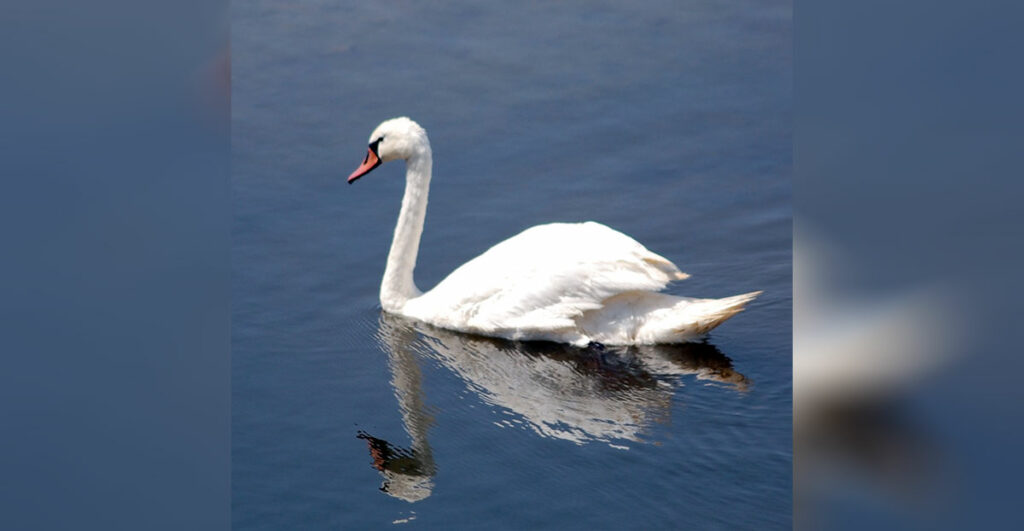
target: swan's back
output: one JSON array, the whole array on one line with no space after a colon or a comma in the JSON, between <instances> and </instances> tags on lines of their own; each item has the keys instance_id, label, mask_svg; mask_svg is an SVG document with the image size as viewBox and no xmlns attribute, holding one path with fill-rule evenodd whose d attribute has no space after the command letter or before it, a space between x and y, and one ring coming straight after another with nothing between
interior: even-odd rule
<instances>
[{"instance_id":1,"label":"swan's back","mask_svg":"<svg viewBox=\"0 0 1024 531\"><path fill-rule=\"evenodd\" d=\"M602 224L589 222L576 224L556 223L536 226L502 242L457 269L431 291L408 302L402 313L447 328L516 339L547 339L579 343L586 341L578 329L576 320L586 312L600 309L605 300L618 294L635 291L654 292L663 289L670 281L686 278L672 262L650 251L633 239Z\"/></svg>"}]
</instances>

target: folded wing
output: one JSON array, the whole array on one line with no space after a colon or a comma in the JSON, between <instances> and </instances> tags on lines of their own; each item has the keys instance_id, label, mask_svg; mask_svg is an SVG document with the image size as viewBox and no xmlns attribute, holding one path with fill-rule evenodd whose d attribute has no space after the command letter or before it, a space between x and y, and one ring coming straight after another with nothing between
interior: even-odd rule
<instances>
[{"instance_id":1,"label":"folded wing","mask_svg":"<svg viewBox=\"0 0 1024 531\"><path fill-rule=\"evenodd\" d=\"M406 312L445 328L457 323L476 332L523 339L533 339L539 332L574 328L578 317L587 311L600 308L606 299L628 291L659 291L670 282L688 277L671 262L650 251L633 239L602 224L589 222L576 224L555 223L533 227L496 245L481 255L458 268L432 290L412 303Z\"/></svg>"}]
</instances>

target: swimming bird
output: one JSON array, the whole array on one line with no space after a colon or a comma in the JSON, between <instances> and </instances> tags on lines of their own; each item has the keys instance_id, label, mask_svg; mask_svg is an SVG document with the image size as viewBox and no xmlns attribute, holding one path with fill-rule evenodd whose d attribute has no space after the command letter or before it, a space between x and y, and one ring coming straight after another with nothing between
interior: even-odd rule
<instances>
[{"instance_id":1,"label":"swimming bird","mask_svg":"<svg viewBox=\"0 0 1024 531\"><path fill-rule=\"evenodd\" d=\"M425 130L406 116L383 121L370 135L368 150L363 162L347 179L349 185L387 161L406 161L406 187L380 290L382 310L450 330L515 340L544 340L583 346L593 343L623 345L678 343L698 339L743 309L760 291L719 299L699 299L658 293L671 282L689 277L669 260L652 252L627 235L595 222L546 224L535 226L491 247L488 251L460 266L426 294L416 288L413 277L425 218L432 168L432 150Z\"/></svg>"}]
</instances>

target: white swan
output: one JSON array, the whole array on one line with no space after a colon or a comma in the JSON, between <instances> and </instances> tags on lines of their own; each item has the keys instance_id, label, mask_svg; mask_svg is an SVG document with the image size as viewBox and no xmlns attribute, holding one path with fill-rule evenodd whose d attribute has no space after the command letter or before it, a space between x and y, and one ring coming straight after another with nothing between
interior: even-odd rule
<instances>
[{"instance_id":1,"label":"white swan","mask_svg":"<svg viewBox=\"0 0 1024 531\"><path fill-rule=\"evenodd\" d=\"M656 293L672 281L687 278L672 262L650 251L630 237L596 222L574 224L556 223L536 226L500 243L458 268L429 292L421 294L412 280L424 222L432 167L432 153L425 130L407 117L383 121L371 135L367 154L362 164L347 178L350 184L384 162L399 159L407 160L406 187L380 291L383 310L448 329L515 340L545 340L582 345L594 342L610 345L632 345L686 342L700 337L735 314L762 292L754 292L721 299L697 299Z\"/></svg>"}]
</instances>

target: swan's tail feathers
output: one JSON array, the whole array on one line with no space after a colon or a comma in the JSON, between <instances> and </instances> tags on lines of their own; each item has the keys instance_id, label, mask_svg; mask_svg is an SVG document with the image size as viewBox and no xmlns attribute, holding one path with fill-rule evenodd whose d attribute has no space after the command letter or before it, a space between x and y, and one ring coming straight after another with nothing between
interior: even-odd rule
<instances>
[{"instance_id":1,"label":"swan's tail feathers","mask_svg":"<svg viewBox=\"0 0 1024 531\"><path fill-rule=\"evenodd\" d=\"M587 311L576 320L576 327L588 340L611 345L644 345L682 343L698 340L708 332L744 309L745 305L763 293L758 291L720 299L702 299L676 296L655 292L631 291L616 295L605 300L600 308Z\"/></svg>"},{"instance_id":2,"label":"swan's tail feathers","mask_svg":"<svg viewBox=\"0 0 1024 531\"><path fill-rule=\"evenodd\" d=\"M733 316L745 309L745 305L764 292L756 291L739 295L718 299L708 299L693 303L687 310L691 318L674 331L685 337L703 336Z\"/></svg>"}]
</instances>

